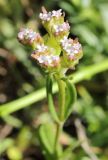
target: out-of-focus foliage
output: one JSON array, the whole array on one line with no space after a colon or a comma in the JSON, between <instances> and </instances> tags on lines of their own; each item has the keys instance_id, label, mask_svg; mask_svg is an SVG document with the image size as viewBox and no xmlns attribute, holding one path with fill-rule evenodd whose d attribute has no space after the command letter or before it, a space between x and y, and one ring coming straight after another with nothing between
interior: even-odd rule
<instances>
[{"instance_id":1,"label":"out-of-focus foliage","mask_svg":"<svg viewBox=\"0 0 108 160\"><path fill-rule=\"evenodd\" d=\"M60 7L67 11L69 17L69 21L71 24L72 33L73 33L78 36L81 41L84 45L84 55L83 62L86 64L96 63L99 61L100 61L107 56L108 56L108 2L105 1L107 0L101 1L102 0L97 1L89 0L70 0L66 1L61 1L60 3Z\"/></svg>"},{"instance_id":2,"label":"out-of-focus foliage","mask_svg":"<svg viewBox=\"0 0 108 160\"><path fill-rule=\"evenodd\" d=\"M7 61L3 63L7 63L8 60L7 69L8 67L12 68L10 70L16 84L14 84L19 86L19 88L17 91L17 96L22 96L26 93L28 93L34 90L34 88L38 88L43 85L43 83L44 79L42 79L42 75L37 67L33 63L30 59L30 52L29 48L27 51L22 45L18 43L17 38L17 34L19 29L24 26L32 28L36 30L37 30L38 26L38 21L36 21L36 16L39 12L40 7L34 2L32 3L27 0L23 1L17 0L18 1L10 0L9 2L6 0L1 0L0 3L0 36L0 47L1 45L0 53L0 57L3 61ZM27 72L25 76L22 76L23 72ZM3 69L3 74L5 74ZM15 94L12 92L11 90L12 94ZM7 97L7 101L8 99L9 97Z\"/></svg>"},{"instance_id":3,"label":"out-of-focus foliage","mask_svg":"<svg viewBox=\"0 0 108 160\"><path fill-rule=\"evenodd\" d=\"M41 25L38 18L41 6L44 5L49 10L61 8L65 11L71 25L72 37L78 37L83 46L84 56L80 63L79 67L84 68L88 65L100 62L108 57L108 2L105 0L51 0L53 1L47 0L0 0L0 103L5 103L28 94L37 89L45 85L45 80L42 70L30 59L30 48L26 49L16 40L18 29L24 26L30 27L36 30L40 29L42 35L45 31L41 30ZM66 145L72 143L73 152L68 159L79 160L89 160L91 159L87 153L80 147L80 144L75 148L74 144L77 144L76 138L75 119L78 117L84 126L93 151L97 154L100 160L108 160L108 107L108 74L105 72L96 76L91 80L82 82L77 85L78 96L78 100L75 106L75 114L70 117L63 129L71 136L63 135L60 142ZM37 138L37 127L42 123L49 122L51 120L47 112L47 106L45 101L42 102L17 112L14 115L3 117L0 123L0 158L7 157L11 160L25 160L28 158L32 160L35 159L41 160L43 158L40 152L39 142ZM56 96L55 98L55 104L56 102Z\"/></svg>"}]
</instances>

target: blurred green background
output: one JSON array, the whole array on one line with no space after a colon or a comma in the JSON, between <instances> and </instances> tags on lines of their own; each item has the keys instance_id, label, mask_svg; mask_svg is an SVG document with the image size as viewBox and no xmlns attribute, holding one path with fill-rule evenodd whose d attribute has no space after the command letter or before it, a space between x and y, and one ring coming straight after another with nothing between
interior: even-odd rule
<instances>
[{"instance_id":1,"label":"blurred green background","mask_svg":"<svg viewBox=\"0 0 108 160\"><path fill-rule=\"evenodd\" d=\"M17 38L17 34L20 27L29 27L44 34L45 32L40 23L38 15L41 10L41 6L45 6L48 11L61 8L66 12L66 16L71 26L71 32L70 36L74 38L78 37L83 47L84 56L77 67L75 72L80 69L85 69L88 65L99 64L108 58L108 0L0 0L0 103L1 105L15 100L31 93L45 86L45 76L43 72L30 57L31 50L18 43ZM78 94L78 99L73 113L67 121L64 127L64 131L70 135L71 140L77 140L77 128L75 125L75 119L78 118L84 127L92 149L93 153L97 154L97 155L100 160L108 160L108 71L105 71L96 75L90 80L81 82L76 85ZM47 102L45 98L39 102L35 103L13 113L11 115L1 116L0 123L0 160L40 160L44 159L42 154L40 148L37 136L37 127L42 123L49 120L49 117L47 109ZM92 160L86 150L84 150L79 144L72 154L70 160ZM55 102L57 101L57 97L55 94ZM16 103L14 107L16 107L20 104ZM62 138L62 142L65 138L65 137ZM67 139L66 143L68 143Z\"/></svg>"}]
</instances>

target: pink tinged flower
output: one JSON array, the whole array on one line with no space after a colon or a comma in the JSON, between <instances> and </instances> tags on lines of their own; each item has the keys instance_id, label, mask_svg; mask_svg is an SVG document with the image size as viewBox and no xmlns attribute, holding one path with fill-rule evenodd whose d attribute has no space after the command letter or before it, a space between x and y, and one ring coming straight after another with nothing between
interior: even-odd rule
<instances>
[{"instance_id":1,"label":"pink tinged flower","mask_svg":"<svg viewBox=\"0 0 108 160\"><path fill-rule=\"evenodd\" d=\"M53 27L55 32L55 35L58 35L62 32L68 32L70 28L69 23L65 22L63 23L58 25L54 25Z\"/></svg>"},{"instance_id":2,"label":"pink tinged flower","mask_svg":"<svg viewBox=\"0 0 108 160\"><path fill-rule=\"evenodd\" d=\"M35 41L41 41L41 37L39 33L34 32L32 29L30 29L26 28L28 29L22 28L18 34L18 40L23 44L28 44L28 45L33 43Z\"/></svg>"}]
</instances>

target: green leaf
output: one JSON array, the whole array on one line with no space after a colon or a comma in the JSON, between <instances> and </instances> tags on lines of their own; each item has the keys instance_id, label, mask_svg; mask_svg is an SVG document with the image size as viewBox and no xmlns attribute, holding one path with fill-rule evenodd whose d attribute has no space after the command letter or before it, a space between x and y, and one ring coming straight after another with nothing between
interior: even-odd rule
<instances>
[{"instance_id":1,"label":"green leaf","mask_svg":"<svg viewBox=\"0 0 108 160\"><path fill-rule=\"evenodd\" d=\"M55 160L55 153L54 155L55 151L55 146L54 148L55 142L55 136L56 138L55 130L56 132L55 125L52 123L48 123L46 124L47 123L43 124L39 127L38 132L38 134L40 142L41 148L43 149L43 153L45 154L47 160ZM60 144L57 149L58 155L61 155L62 151L61 146Z\"/></svg>"},{"instance_id":2,"label":"green leaf","mask_svg":"<svg viewBox=\"0 0 108 160\"><path fill-rule=\"evenodd\" d=\"M66 98L65 102L66 100L65 109L65 116L63 116L67 119L70 114L71 114L73 107L74 104L76 100L76 95L77 97L76 92L76 90L74 84L70 83L70 81L66 79L65 78L66 86Z\"/></svg>"},{"instance_id":3,"label":"green leaf","mask_svg":"<svg viewBox=\"0 0 108 160\"><path fill-rule=\"evenodd\" d=\"M52 91L52 81L49 75L47 77L46 84L47 94L48 104L49 110L51 114L53 119L58 122L59 121L57 113L55 109L54 102L53 104Z\"/></svg>"},{"instance_id":4,"label":"green leaf","mask_svg":"<svg viewBox=\"0 0 108 160\"><path fill-rule=\"evenodd\" d=\"M39 138L43 149L47 152L48 152L48 154L52 155L53 153L53 147L55 136L54 138L53 130L51 130L51 124L47 124L49 123L45 124L44 124L39 127Z\"/></svg>"}]
</instances>

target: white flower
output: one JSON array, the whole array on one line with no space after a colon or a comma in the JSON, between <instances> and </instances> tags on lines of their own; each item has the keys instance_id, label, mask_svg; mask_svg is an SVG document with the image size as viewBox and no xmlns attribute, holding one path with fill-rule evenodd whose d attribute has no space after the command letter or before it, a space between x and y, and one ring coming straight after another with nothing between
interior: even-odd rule
<instances>
[{"instance_id":1,"label":"white flower","mask_svg":"<svg viewBox=\"0 0 108 160\"><path fill-rule=\"evenodd\" d=\"M47 12L49 13L40 13L39 16L40 19L46 21L50 21L51 17L52 17L51 12Z\"/></svg>"},{"instance_id":2,"label":"white flower","mask_svg":"<svg viewBox=\"0 0 108 160\"><path fill-rule=\"evenodd\" d=\"M54 9L52 12L52 17L57 17L57 18L61 16L62 14L62 9L60 9L56 11Z\"/></svg>"},{"instance_id":3,"label":"white flower","mask_svg":"<svg viewBox=\"0 0 108 160\"><path fill-rule=\"evenodd\" d=\"M48 12L42 13L39 14L39 18L44 21L50 21L52 17L56 17L59 18L62 14L61 10L62 11L61 9L60 9L56 11L54 10L51 12L50 12L46 13Z\"/></svg>"}]
</instances>

